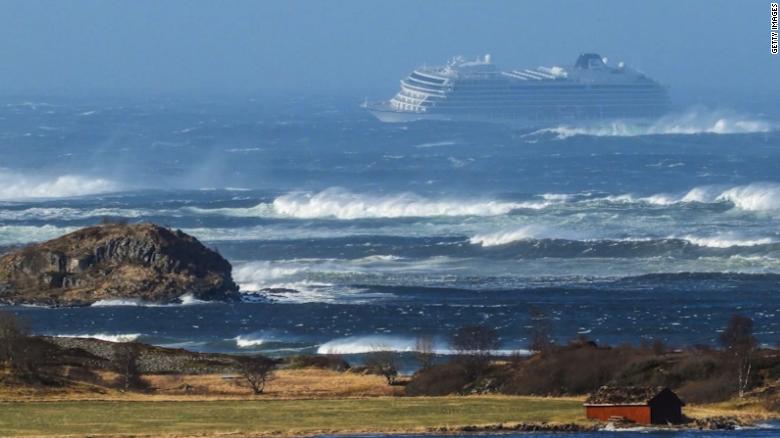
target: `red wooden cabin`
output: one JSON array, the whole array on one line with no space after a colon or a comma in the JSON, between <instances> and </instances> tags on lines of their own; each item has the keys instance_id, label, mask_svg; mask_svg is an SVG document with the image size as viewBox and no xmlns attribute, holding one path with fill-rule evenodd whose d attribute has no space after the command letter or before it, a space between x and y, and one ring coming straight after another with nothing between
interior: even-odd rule
<instances>
[{"instance_id":1,"label":"red wooden cabin","mask_svg":"<svg viewBox=\"0 0 780 438\"><path fill-rule=\"evenodd\" d=\"M639 424L672 424L681 423L683 419L682 410L684 404L674 392L667 388L651 387L614 387L604 386L594 393L590 395L584 404L587 418L602 421L610 421L619 419Z\"/></svg>"}]
</instances>

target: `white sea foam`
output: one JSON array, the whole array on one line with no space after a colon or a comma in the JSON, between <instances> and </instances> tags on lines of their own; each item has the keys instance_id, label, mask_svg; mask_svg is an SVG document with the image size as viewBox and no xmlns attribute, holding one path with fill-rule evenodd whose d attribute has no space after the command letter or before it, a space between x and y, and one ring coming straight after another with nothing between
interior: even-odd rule
<instances>
[{"instance_id":1,"label":"white sea foam","mask_svg":"<svg viewBox=\"0 0 780 438\"><path fill-rule=\"evenodd\" d=\"M54 336L57 337L84 338L89 338L112 342L119 343L129 342L133 342L137 340L141 337L141 333L128 333L120 334L98 333L92 334L59 334Z\"/></svg>"},{"instance_id":2,"label":"white sea foam","mask_svg":"<svg viewBox=\"0 0 780 438\"><path fill-rule=\"evenodd\" d=\"M451 140L447 140L445 141L431 142L414 145L415 148L427 148L438 147L455 145L457 141Z\"/></svg>"},{"instance_id":3,"label":"white sea foam","mask_svg":"<svg viewBox=\"0 0 780 438\"><path fill-rule=\"evenodd\" d=\"M771 238L766 237L760 238L744 238L731 234L721 234L723 235L706 236L708 237L687 235L681 238L693 244L700 246L715 248L746 247L776 243L777 241Z\"/></svg>"},{"instance_id":4,"label":"white sea foam","mask_svg":"<svg viewBox=\"0 0 780 438\"><path fill-rule=\"evenodd\" d=\"M108 179L75 175L64 175L47 177L39 176L31 176L0 169L0 200L12 200L38 198L59 198L80 196L111 192L119 190L119 185Z\"/></svg>"},{"instance_id":5,"label":"white sea foam","mask_svg":"<svg viewBox=\"0 0 780 438\"><path fill-rule=\"evenodd\" d=\"M381 196L371 196L353 193L338 189L329 189L315 194L305 193L296 193L285 195L274 200L273 207L278 214L299 218L316 218L331 217L339 219L453 216L489 216L505 214L517 208L535 208L538 204L530 204L490 200L486 201L450 200L434 200L409 193Z\"/></svg>"},{"instance_id":6,"label":"white sea foam","mask_svg":"<svg viewBox=\"0 0 780 438\"><path fill-rule=\"evenodd\" d=\"M256 262L250 262L236 266L233 270L233 276L242 291L257 291L268 288L281 288L280 282L285 279L290 280L292 276L302 271L303 268L297 267L281 266L268 261L260 261Z\"/></svg>"},{"instance_id":7,"label":"white sea foam","mask_svg":"<svg viewBox=\"0 0 780 438\"><path fill-rule=\"evenodd\" d=\"M191 208L195 212L205 214L218 214L241 217L286 217L304 219L332 218L345 220L367 218L433 217L440 216L493 216L505 214L516 209L541 209L551 205L554 201L546 200L518 202L495 200L459 199L453 198L433 199L410 193L404 193L389 195L371 195L354 193L338 188L331 188L317 193L299 192L290 193L277 198L271 203L262 203L252 207L209 209Z\"/></svg>"},{"instance_id":8,"label":"white sea foam","mask_svg":"<svg viewBox=\"0 0 780 438\"><path fill-rule=\"evenodd\" d=\"M527 135L531 136L548 133L556 135L559 139L563 139L578 135L593 136L614 136L618 137L631 136L675 134L724 134L759 133L772 131L778 128L777 124L763 119L730 111L699 108L693 108L681 113L670 114L649 125L642 125L629 121L617 121L606 123L596 123L584 126L561 125L557 127L539 130Z\"/></svg>"},{"instance_id":9,"label":"white sea foam","mask_svg":"<svg viewBox=\"0 0 780 438\"><path fill-rule=\"evenodd\" d=\"M341 285L331 279L336 280L368 274L382 265L394 262L395 258L388 256L371 256L363 259L351 260L325 259L300 259L273 261L261 261L239 264L234 268L233 276L241 291L250 300L259 293L270 296L276 301L296 303L321 302L333 303L338 302L363 302L388 296L378 292L370 292L365 289Z\"/></svg>"},{"instance_id":10,"label":"white sea foam","mask_svg":"<svg viewBox=\"0 0 780 438\"><path fill-rule=\"evenodd\" d=\"M469 242L474 245L479 245L485 247L498 246L521 241L541 239L558 239L588 241L592 240L597 237L589 232L571 229L565 229L554 226L535 224L531 224L522 226L518 228L504 229L486 233L477 234L469 238ZM629 240L636 240L629 237ZM618 239L609 239L612 240L620 240Z\"/></svg>"},{"instance_id":11,"label":"white sea foam","mask_svg":"<svg viewBox=\"0 0 780 438\"><path fill-rule=\"evenodd\" d=\"M469 240L470 243L474 245L480 245L484 247L498 246L520 241L539 238L542 231L542 227L531 225L516 229L500 231L472 236Z\"/></svg>"},{"instance_id":12,"label":"white sea foam","mask_svg":"<svg viewBox=\"0 0 780 438\"><path fill-rule=\"evenodd\" d=\"M735 208L748 211L761 211L780 210L780 183L752 183L745 185L727 187L714 185L696 187L682 194L671 194L663 193L646 196L641 196L630 194L615 195L592 199L584 202L596 202L605 201L615 203L641 203L662 206L668 206L676 204L695 203L714 203L727 202L733 204Z\"/></svg>"},{"instance_id":13,"label":"white sea foam","mask_svg":"<svg viewBox=\"0 0 780 438\"><path fill-rule=\"evenodd\" d=\"M731 202L739 209L753 211L780 210L780 184L774 183L760 183L734 187L721 193L716 199Z\"/></svg>"},{"instance_id":14,"label":"white sea foam","mask_svg":"<svg viewBox=\"0 0 780 438\"><path fill-rule=\"evenodd\" d=\"M49 224L40 226L26 225L0 225L0 245L15 245L48 240L76 230L76 227L59 227Z\"/></svg>"},{"instance_id":15,"label":"white sea foam","mask_svg":"<svg viewBox=\"0 0 780 438\"><path fill-rule=\"evenodd\" d=\"M65 207L33 207L24 209L0 209L0 220L74 220L91 218L96 217L114 217L135 218L155 214L166 213L159 211L154 212L138 209L106 208L85 209Z\"/></svg>"},{"instance_id":16,"label":"white sea foam","mask_svg":"<svg viewBox=\"0 0 780 438\"><path fill-rule=\"evenodd\" d=\"M190 293L182 295L183 296L179 297L181 304L182 305L193 305L208 304L209 302L195 298L193 294Z\"/></svg>"},{"instance_id":17,"label":"white sea foam","mask_svg":"<svg viewBox=\"0 0 780 438\"><path fill-rule=\"evenodd\" d=\"M262 338L257 337L253 335L240 335L234 338L234 339L238 348L250 348L260 346L264 344L265 340Z\"/></svg>"},{"instance_id":18,"label":"white sea foam","mask_svg":"<svg viewBox=\"0 0 780 438\"><path fill-rule=\"evenodd\" d=\"M104 307L127 306L142 306L149 305L138 299L105 299L103 300L99 300L93 303L90 307Z\"/></svg>"},{"instance_id":19,"label":"white sea foam","mask_svg":"<svg viewBox=\"0 0 780 438\"><path fill-rule=\"evenodd\" d=\"M417 343L415 338L385 335L367 335L365 336L353 336L342 338L334 339L320 345L317 350L317 354L363 354L378 351L389 351L401 353L406 352L413 352L417 351ZM457 354L446 343L439 339L435 339L433 347L433 353L441 355L448 355ZM531 354L528 350L494 350L491 354L500 355L510 355L514 354L525 355Z\"/></svg>"}]
</instances>

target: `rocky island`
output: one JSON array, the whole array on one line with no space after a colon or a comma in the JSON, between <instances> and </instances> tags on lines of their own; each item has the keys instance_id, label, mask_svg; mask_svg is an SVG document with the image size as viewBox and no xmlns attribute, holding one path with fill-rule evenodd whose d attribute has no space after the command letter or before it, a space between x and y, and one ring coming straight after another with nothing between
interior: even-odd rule
<instances>
[{"instance_id":1,"label":"rocky island","mask_svg":"<svg viewBox=\"0 0 780 438\"><path fill-rule=\"evenodd\" d=\"M135 300L152 303L178 303L184 294L203 300L237 300L238 287L231 278L231 264L216 252L206 247L195 238L182 232L147 223L131 224L108 223L81 229L55 239L11 251L0 257L0 303L57 306L78 306L89 305L102 300Z\"/></svg>"}]
</instances>

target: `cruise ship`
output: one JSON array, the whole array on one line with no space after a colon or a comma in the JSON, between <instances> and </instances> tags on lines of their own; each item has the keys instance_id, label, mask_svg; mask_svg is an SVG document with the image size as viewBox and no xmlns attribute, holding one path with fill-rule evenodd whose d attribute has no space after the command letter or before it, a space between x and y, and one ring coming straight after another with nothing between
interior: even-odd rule
<instances>
[{"instance_id":1,"label":"cruise ship","mask_svg":"<svg viewBox=\"0 0 780 438\"><path fill-rule=\"evenodd\" d=\"M424 120L499 122L531 128L614 120L653 121L670 109L670 102L667 89L651 78L620 63L614 66L609 65L607 59L595 53L587 53L579 56L573 66L540 67L529 69L501 70L492 63L489 55L473 60L455 57L444 66L418 68L400 82L400 90L390 101L366 102L362 105L383 122L404 122Z\"/></svg>"}]
</instances>

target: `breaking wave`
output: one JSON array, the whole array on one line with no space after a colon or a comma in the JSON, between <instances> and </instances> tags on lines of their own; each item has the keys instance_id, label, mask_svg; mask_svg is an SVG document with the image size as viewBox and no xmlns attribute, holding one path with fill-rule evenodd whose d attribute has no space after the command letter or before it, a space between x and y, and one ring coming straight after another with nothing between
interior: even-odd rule
<instances>
[{"instance_id":1,"label":"breaking wave","mask_svg":"<svg viewBox=\"0 0 780 438\"><path fill-rule=\"evenodd\" d=\"M389 351L401 353L418 351L417 342L416 338L384 335L368 335L364 336L353 336L331 340L319 346L317 350L317 354L364 354L379 351ZM448 355L457 354L445 342L440 339L435 339L433 343L433 353L441 355ZM525 355L531 354L528 350L520 349L516 350L502 349L491 352L496 355L510 355L514 354Z\"/></svg>"},{"instance_id":2,"label":"breaking wave","mask_svg":"<svg viewBox=\"0 0 780 438\"><path fill-rule=\"evenodd\" d=\"M778 129L776 125L767 121L747 115L739 114L729 111L718 111L696 108L682 113L666 115L650 125L642 125L629 121L616 121L607 123L582 126L561 125L557 127L538 130L528 135L553 134L560 140L579 135L590 136L624 137L650 135L666 135L673 134L680 135L703 134L737 134L769 132Z\"/></svg>"},{"instance_id":3,"label":"breaking wave","mask_svg":"<svg viewBox=\"0 0 780 438\"><path fill-rule=\"evenodd\" d=\"M38 198L61 198L83 196L118 191L119 185L108 179L87 177L78 175L66 175L51 177L30 177L19 173L0 170L0 200L12 200Z\"/></svg>"},{"instance_id":4,"label":"breaking wave","mask_svg":"<svg viewBox=\"0 0 780 438\"><path fill-rule=\"evenodd\" d=\"M762 245L769 245L777 242L777 240L768 237L758 238L744 238L737 236L726 234L703 237L687 235L682 237L682 239L698 246L712 248L725 248L746 247L750 247Z\"/></svg>"},{"instance_id":5,"label":"breaking wave","mask_svg":"<svg viewBox=\"0 0 780 438\"><path fill-rule=\"evenodd\" d=\"M265 339L261 338L251 335L239 335L234 338L237 348L249 348L261 346L265 343Z\"/></svg>"},{"instance_id":6,"label":"breaking wave","mask_svg":"<svg viewBox=\"0 0 780 438\"><path fill-rule=\"evenodd\" d=\"M632 194L625 194L594 197L590 195L546 193L524 201L462 199L450 198L434 199L411 193L388 195L377 195L359 194L336 188L327 189L318 193L296 192L280 196L269 203L265 202L251 207L221 208L212 209L193 207L188 207L188 211L200 214L239 217L264 217L306 219L328 219L351 220L359 219L433 217L481 217L502 216L521 209L537 210L582 204L603 203L638 203L662 206L690 203L731 203L736 208L749 211L780 210L780 183L752 183L738 186L700 186L680 194L661 193L644 196Z\"/></svg>"},{"instance_id":7,"label":"breaking wave","mask_svg":"<svg viewBox=\"0 0 780 438\"><path fill-rule=\"evenodd\" d=\"M48 240L76 230L76 227L60 227L48 224L39 226L27 225L0 225L0 245L15 245Z\"/></svg>"},{"instance_id":8,"label":"breaking wave","mask_svg":"<svg viewBox=\"0 0 780 438\"><path fill-rule=\"evenodd\" d=\"M348 260L344 266L332 259L316 259L308 260L303 259L272 262L266 261L250 262L237 266L232 273L246 301L253 301L257 298L278 302L299 303L308 303L315 302L326 303L345 302L360 303L383 297L385 294L367 291L363 288L341 285L326 280L325 277L350 275L353 264Z\"/></svg>"},{"instance_id":9,"label":"breaking wave","mask_svg":"<svg viewBox=\"0 0 780 438\"><path fill-rule=\"evenodd\" d=\"M192 209L198 212L243 217L272 216L305 219L332 218L345 220L371 218L435 217L440 216L493 216L506 214L515 209L543 209L556 201L545 200L522 202L514 202L495 200L486 201L463 199L433 199L410 193L405 193L390 195L370 195L354 193L338 188L331 188L317 193L295 192L278 197L271 203L262 203L252 207L244 208Z\"/></svg>"},{"instance_id":10,"label":"breaking wave","mask_svg":"<svg viewBox=\"0 0 780 438\"><path fill-rule=\"evenodd\" d=\"M493 232L475 235L469 238L469 243L485 247L498 246L521 241L528 241L544 239L571 240L582 240L582 237L571 231L560 230L552 227L537 225L527 225L519 228L506 230L501 230Z\"/></svg>"},{"instance_id":11,"label":"breaking wave","mask_svg":"<svg viewBox=\"0 0 780 438\"><path fill-rule=\"evenodd\" d=\"M104 208L86 209L67 207L32 207L23 209L0 209L0 220L12 220L16 221L29 220L76 220L100 217L112 217L135 218L157 214L166 213L163 211L149 211L138 209L110 208Z\"/></svg>"},{"instance_id":12,"label":"breaking wave","mask_svg":"<svg viewBox=\"0 0 780 438\"><path fill-rule=\"evenodd\" d=\"M593 200L598 201L604 200L615 203L642 203L661 206L690 203L722 203L727 202L739 209L749 211L759 211L780 210L780 183L754 183L726 188L722 186L704 186L696 187L685 193L676 195L672 194L656 194L648 196L639 196L628 194L607 197Z\"/></svg>"}]
</instances>

